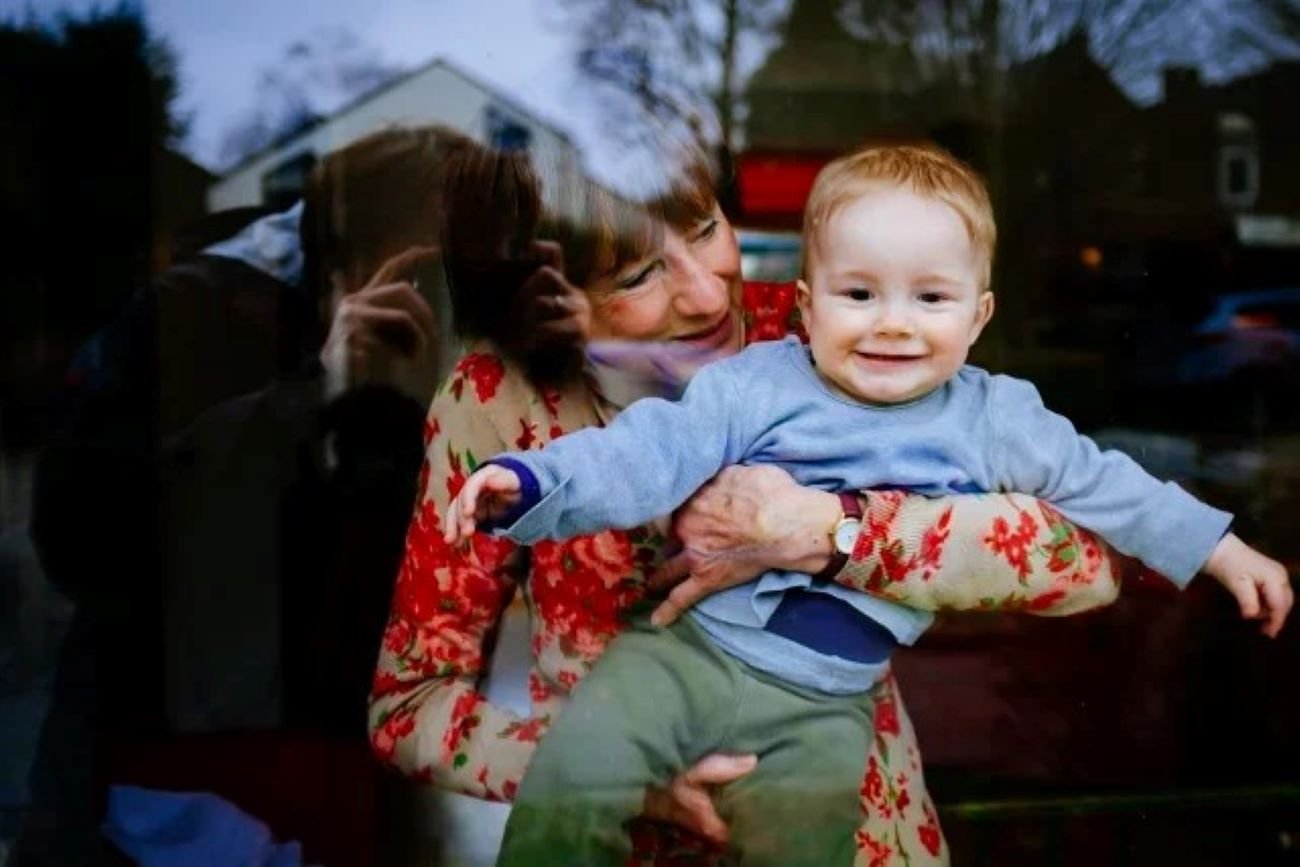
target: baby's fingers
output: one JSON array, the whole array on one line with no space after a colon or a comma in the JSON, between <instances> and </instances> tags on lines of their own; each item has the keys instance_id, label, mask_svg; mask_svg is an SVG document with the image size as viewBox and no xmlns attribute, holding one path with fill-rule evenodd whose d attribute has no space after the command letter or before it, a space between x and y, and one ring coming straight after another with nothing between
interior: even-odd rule
<instances>
[{"instance_id":1,"label":"baby's fingers","mask_svg":"<svg viewBox=\"0 0 1300 867\"><path fill-rule=\"evenodd\" d=\"M476 473L470 476L448 507L446 517L444 531L444 541L449 544L454 544L473 535L475 528L475 518L478 500L483 483L480 473Z\"/></svg>"},{"instance_id":2,"label":"baby's fingers","mask_svg":"<svg viewBox=\"0 0 1300 867\"><path fill-rule=\"evenodd\" d=\"M456 518L458 522L461 538L469 538L475 531L480 499L483 495L486 484L486 476L482 473L475 473L470 476L457 498L459 509Z\"/></svg>"},{"instance_id":3,"label":"baby's fingers","mask_svg":"<svg viewBox=\"0 0 1300 867\"><path fill-rule=\"evenodd\" d=\"M1278 574L1266 576L1258 583L1266 611L1266 619L1260 630L1269 637L1274 638L1280 633L1294 601L1294 594L1285 570Z\"/></svg>"},{"instance_id":4,"label":"baby's fingers","mask_svg":"<svg viewBox=\"0 0 1300 867\"><path fill-rule=\"evenodd\" d=\"M455 545L460 539L460 526L458 518L459 510L459 499L453 499L448 506L444 515L443 525L444 529L443 536L444 542L449 545Z\"/></svg>"},{"instance_id":5,"label":"baby's fingers","mask_svg":"<svg viewBox=\"0 0 1300 867\"><path fill-rule=\"evenodd\" d=\"M1234 575L1227 587L1238 603L1243 619L1252 620L1261 618L1259 593L1255 580L1245 575Z\"/></svg>"}]
</instances>

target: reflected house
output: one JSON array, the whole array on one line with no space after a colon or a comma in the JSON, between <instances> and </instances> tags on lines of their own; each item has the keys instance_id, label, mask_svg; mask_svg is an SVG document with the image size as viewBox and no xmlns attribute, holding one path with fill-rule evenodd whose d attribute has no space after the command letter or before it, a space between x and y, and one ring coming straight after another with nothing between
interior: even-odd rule
<instances>
[{"instance_id":1,"label":"reflected house","mask_svg":"<svg viewBox=\"0 0 1300 867\"><path fill-rule=\"evenodd\" d=\"M1300 271L1300 126L1296 124L1295 95L1300 86L1300 61L1277 62L1257 72L1218 84L1206 84L1194 69L1170 68L1164 72L1164 100L1148 109L1149 183L1153 194L1185 219L1227 227L1238 245L1255 253L1245 256L1248 273L1241 279L1266 281L1288 276L1293 282Z\"/></svg>"},{"instance_id":2,"label":"reflected house","mask_svg":"<svg viewBox=\"0 0 1300 867\"><path fill-rule=\"evenodd\" d=\"M285 206L297 199L312 168L322 156L374 132L396 125L443 124L483 143L502 148L529 151L545 178L554 179L547 189L562 189L575 183L582 169L577 149L561 128L506 94L443 59L435 59L424 66L394 80L340 108L332 114L249 157L227 172L209 191L208 204L211 211L251 205Z\"/></svg>"}]
</instances>

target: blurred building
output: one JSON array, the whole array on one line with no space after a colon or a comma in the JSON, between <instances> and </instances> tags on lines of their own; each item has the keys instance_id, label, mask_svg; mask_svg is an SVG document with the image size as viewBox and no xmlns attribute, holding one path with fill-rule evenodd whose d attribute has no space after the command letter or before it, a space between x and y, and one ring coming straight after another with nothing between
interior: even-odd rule
<instances>
[{"instance_id":1,"label":"blurred building","mask_svg":"<svg viewBox=\"0 0 1300 867\"><path fill-rule=\"evenodd\" d=\"M1255 73L1217 84L1204 83L1195 69L1168 68L1164 76L1164 100L1147 110L1149 134L1146 174L1152 194L1189 218L1208 224L1228 224L1241 247L1283 255L1287 249L1300 254L1300 132L1295 123L1295 93L1300 84L1300 61L1273 64Z\"/></svg>"},{"instance_id":2,"label":"blurred building","mask_svg":"<svg viewBox=\"0 0 1300 867\"><path fill-rule=\"evenodd\" d=\"M481 142L502 148L528 150L545 178L554 180L547 189L561 189L574 183L581 173L579 153L565 133L516 101L442 59L438 59L359 98L320 121L243 160L209 188L208 205L211 211L254 205L287 205L298 198L311 168L324 154L345 146L366 135L394 125L441 124L457 130Z\"/></svg>"}]
</instances>

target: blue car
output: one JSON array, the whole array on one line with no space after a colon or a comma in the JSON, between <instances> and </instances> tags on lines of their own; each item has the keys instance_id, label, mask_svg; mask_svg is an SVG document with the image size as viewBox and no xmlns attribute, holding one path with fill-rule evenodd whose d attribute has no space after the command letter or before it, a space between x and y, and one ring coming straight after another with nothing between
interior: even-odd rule
<instances>
[{"instance_id":1,"label":"blue car","mask_svg":"<svg viewBox=\"0 0 1300 867\"><path fill-rule=\"evenodd\" d=\"M1300 385L1300 286L1221 295L1217 298L1213 310L1193 331L1177 357L1173 372L1174 385L1185 387L1235 385L1272 388Z\"/></svg>"}]
</instances>

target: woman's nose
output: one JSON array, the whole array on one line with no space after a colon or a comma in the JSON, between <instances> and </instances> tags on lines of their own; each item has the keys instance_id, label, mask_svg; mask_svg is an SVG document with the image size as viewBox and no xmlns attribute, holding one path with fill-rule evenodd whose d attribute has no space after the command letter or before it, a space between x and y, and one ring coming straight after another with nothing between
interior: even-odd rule
<instances>
[{"instance_id":1,"label":"woman's nose","mask_svg":"<svg viewBox=\"0 0 1300 867\"><path fill-rule=\"evenodd\" d=\"M687 253L677 258L674 279L674 308L681 316L700 317L714 317L725 311L730 302L726 282Z\"/></svg>"}]
</instances>

